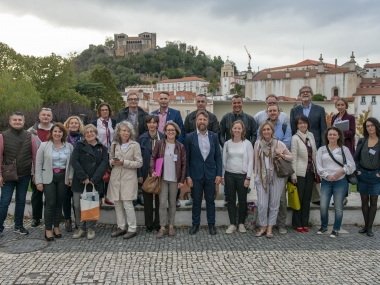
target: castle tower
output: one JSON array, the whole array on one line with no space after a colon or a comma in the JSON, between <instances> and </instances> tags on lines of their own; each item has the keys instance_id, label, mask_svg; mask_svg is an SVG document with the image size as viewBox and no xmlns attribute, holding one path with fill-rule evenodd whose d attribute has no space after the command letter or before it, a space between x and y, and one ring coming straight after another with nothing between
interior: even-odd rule
<instances>
[{"instance_id":1,"label":"castle tower","mask_svg":"<svg viewBox=\"0 0 380 285\"><path fill-rule=\"evenodd\" d=\"M221 84L221 95L226 95L230 94L230 87L232 82L234 82L234 68L230 61L228 56L227 59L221 69L221 78L220 76Z\"/></svg>"}]
</instances>

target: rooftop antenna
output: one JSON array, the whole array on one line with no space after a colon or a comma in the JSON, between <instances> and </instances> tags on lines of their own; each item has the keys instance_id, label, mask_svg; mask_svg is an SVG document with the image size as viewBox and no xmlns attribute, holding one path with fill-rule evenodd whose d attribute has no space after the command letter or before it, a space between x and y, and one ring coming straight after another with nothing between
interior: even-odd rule
<instances>
[{"instance_id":1,"label":"rooftop antenna","mask_svg":"<svg viewBox=\"0 0 380 285\"><path fill-rule=\"evenodd\" d=\"M303 61L304 59L304 45L303 47Z\"/></svg>"},{"instance_id":2,"label":"rooftop antenna","mask_svg":"<svg viewBox=\"0 0 380 285\"><path fill-rule=\"evenodd\" d=\"M250 64L251 58L251 56L246 47L247 46L244 46L246 51L248 55L249 60L248 63L248 68L250 69L251 68Z\"/></svg>"}]
</instances>

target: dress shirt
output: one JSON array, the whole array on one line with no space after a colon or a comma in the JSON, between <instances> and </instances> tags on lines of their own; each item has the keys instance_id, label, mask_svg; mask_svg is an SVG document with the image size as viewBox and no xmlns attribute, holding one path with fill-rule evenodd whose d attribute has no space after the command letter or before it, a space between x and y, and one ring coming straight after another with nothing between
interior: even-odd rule
<instances>
[{"instance_id":1,"label":"dress shirt","mask_svg":"<svg viewBox=\"0 0 380 285\"><path fill-rule=\"evenodd\" d=\"M164 113L161 113L160 108L158 111L159 122L158 129L159 132L164 133L164 125L165 127L168 112L168 108Z\"/></svg>"},{"instance_id":2,"label":"dress shirt","mask_svg":"<svg viewBox=\"0 0 380 285\"><path fill-rule=\"evenodd\" d=\"M62 169L66 169L67 155L70 150L66 148L65 144L63 144L61 148L58 151L55 147L53 143L52 148L52 168L55 169L55 168Z\"/></svg>"},{"instance_id":3,"label":"dress shirt","mask_svg":"<svg viewBox=\"0 0 380 285\"><path fill-rule=\"evenodd\" d=\"M304 115L307 117L309 117L309 115L312 105L312 103L310 103L308 107L307 105L306 107L302 105L300 106L302 106L303 114Z\"/></svg>"},{"instance_id":4,"label":"dress shirt","mask_svg":"<svg viewBox=\"0 0 380 285\"><path fill-rule=\"evenodd\" d=\"M210 142L208 136L208 131L206 131L205 135L202 135L199 131L197 128L198 143L203 159L206 160L209 154L210 150Z\"/></svg>"}]
</instances>

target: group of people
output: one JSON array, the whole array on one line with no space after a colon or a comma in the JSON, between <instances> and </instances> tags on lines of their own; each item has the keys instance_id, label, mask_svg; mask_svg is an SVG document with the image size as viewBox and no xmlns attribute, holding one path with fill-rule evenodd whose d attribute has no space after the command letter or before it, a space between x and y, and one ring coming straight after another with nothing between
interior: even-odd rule
<instances>
[{"instance_id":1,"label":"group of people","mask_svg":"<svg viewBox=\"0 0 380 285\"><path fill-rule=\"evenodd\" d=\"M43 208L43 194L45 198L44 220L46 240L51 241L62 236L59 226L63 212L66 232L73 232L72 213L73 209L75 224L74 238L86 237L90 240L95 237L95 221L81 220L80 198L83 191L91 192L94 187L100 195L100 201L115 206L117 229L111 233L111 237L133 238L138 230L134 206L138 203L144 206L146 232L157 231L157 238L175 235L175 221L176 209L182 205L179 200L180 188L186 183L191 189L191 196L185 205L192 205L192 226L188 233L193 236L199 230L202 199L206 201L207 221L210 235L218 234L215 225L215 204L216 190L219 184L224 185L226 204L230 222L225 234L246 232L247 193L253 177L258 199L258 220L261 227L255 236L273 238L273 226L277 225L279 234L287 233L285 226L287 215L286 184L288 180L297 186L301 208L293 211L292 225L299 232L308 232L310 202L320 204L321 224L318 234L327 232L329 204L333 196L335 219L331 237L338 237L343 215L343 207L347 202L349 186L346 176L356 172L359 182L357 188L361 196L365 226L358 232L373 236L372 228L377 208L377 198L380 193L380 146L378 140L380 133L380 123L374 118L369 118L363 123L364 137L360 139L355 152L355 117L347 113L348 103L343 97L335 102L338 113L332 118L331 127L327 128L324 108L311 102L312 90L309 86L303 86L299 92L302 104L291 109L290 118L279 109L276 95L272 94L266 98L266 109L253 116L243 112L243 98L237 95L232 97L232 112L225 114L219 123L215 115L206 110L207 98L202 94L196 95L196 111L187 115L184 124L179 111L169 107L170 94L162 91L158 96L159 109L149 114L138 106L139 98L136 93L130 93L127 98L128 106L119 113L116 120L111 118L114 114L108 103L99 104L97 112L98 119L85 127L79 117L71 116L63 123L54 123L51 109L42 108L39 114L39 121L27 131L23 129L25 121L23 114L15 112L9 118L10 129L0 134L0 165L16 164L18 180L3 179L9 176L0 171L1 196L0 201L0 236L4 231L4 223L13 192L16 187L16 199L14 232L25 235L29 232L23 226L23 217L27 190L30 182L32 193L33 228L41 223ZM161 193L156 195L142 191L142 185L148 176L161 176ZM279 177L275 162L278 158L290 162L295 172L288 178ZM343 132L338 126L343 121L349 121L349 129ZM104 176L110 169L110 178L104 182ZM163 166L157 170L158 162Z\"/></svg>"}]
</instances>

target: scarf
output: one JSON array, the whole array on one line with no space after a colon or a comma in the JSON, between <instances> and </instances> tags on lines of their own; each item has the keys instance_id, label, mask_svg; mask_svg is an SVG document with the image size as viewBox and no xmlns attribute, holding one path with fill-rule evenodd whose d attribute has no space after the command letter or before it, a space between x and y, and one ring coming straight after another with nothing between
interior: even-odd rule
<instances>
[{"instance_id":1,"label":"scarf","mask_svg":"<svg viewBox=\"0 0 380 285\"><path fill-rule=\"evenodd\" d=\"M67 140L71 145L75 147L77 143L78 142L83 140L83 136L78 132L70 132L68 137Z\"/></svg>"},{"instance_id":2,"label":"scarf","mask_svg":"<svg viewBox=\"0 0 380 285\"><path fill-rule=\"evenodd\" d=\"M268 192L267 186L268 182L273 185L273 173L274 169L273 164L273 155L275 147L277 143L277 139L272 139L268 142L267 142L263 139L261 139L259 145L259 154L260 175L260 179L265 192ZM269 174L268 171L265 161L265 157L269 157L269 166L270 164Z\"/></svg>"},{"instance_id":3,"label":"scarf","mask_svg":"<svg viewBox=\"0 0 380 285\"><path fill-rule=\"evenodd\" d=\"M158 133L157 131L156 133L152 138L149 134L148 132L148 134L151 142L152 151L154 150L156 142L159 140L160 140Z\"/></svg>"},{"instance_id":4,"label":"scarf","mask_svg":"<svg viewBox=\"0 0 380 285\"><path fill-rule=\"evenodd\" d=\"M103 127L104 126L106 130L106 145L108 149L110 147L112 142L111 141L111 136L110 131L108 126L109 122L110 121L100 119L102 123Z\"/></svg>"}]
</instances>

